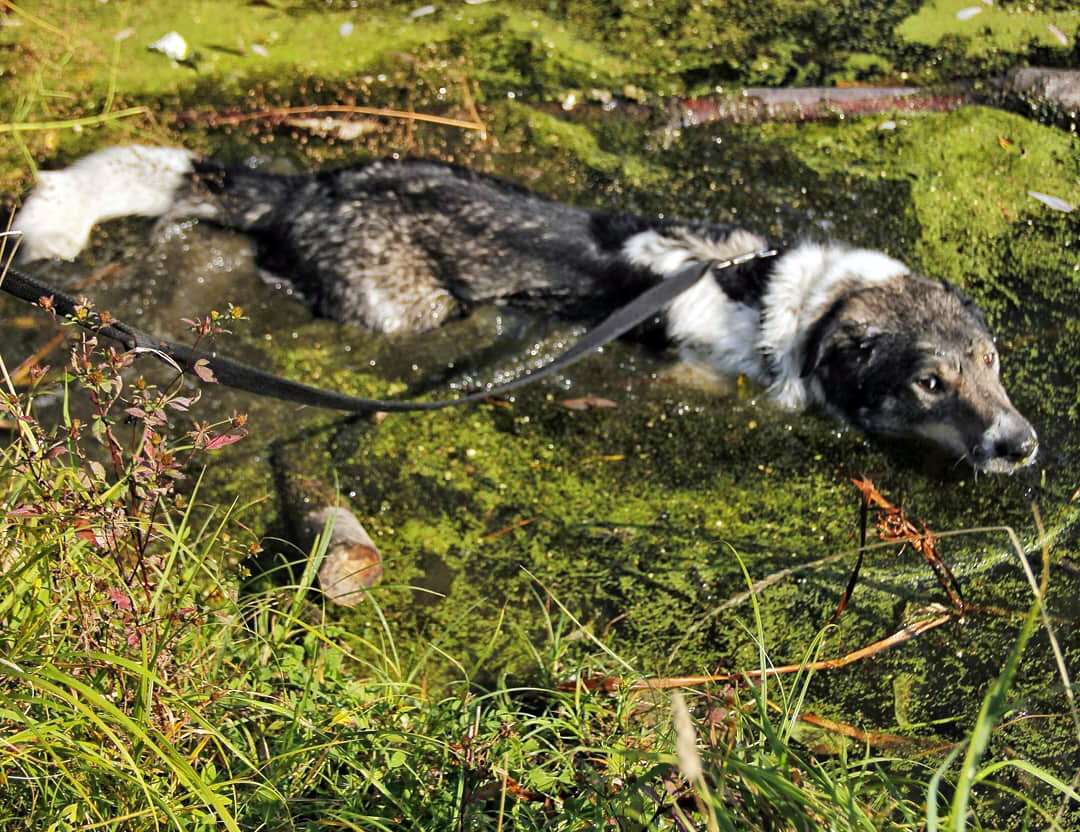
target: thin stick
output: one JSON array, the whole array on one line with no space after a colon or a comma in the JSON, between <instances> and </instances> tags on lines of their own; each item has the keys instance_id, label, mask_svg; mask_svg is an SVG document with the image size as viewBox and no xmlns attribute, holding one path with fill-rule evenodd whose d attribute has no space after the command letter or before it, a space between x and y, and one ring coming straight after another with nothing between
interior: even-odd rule
<instances>
[{"instance_id":1,"label":"thin stick","mask_svg":"<svg viewBox=\"0 0 1080 832\"><path fill-rule=\"evenodd\" d=\"M532 524L536 519L535 517L521 520L500 529L480 536L479 540L484 541L496 539L516 530Z\"/></svg>"},{"instance_id":2,"label":"thin stick","mask_svg":"<svg viewBox=\"0 0 1080 832\"><path fill-rule=\"evenodd\" d=\"M864 560L864 548L866 544L867 526L870 502L866 494L862 494L860 500L859 531L859 550L855 565L849 577L848 584L829 622L834 624L846 607L855 589L860 571Z\"/></svg>"},{"instance_id":3,"label":"thin stick","mask_svg":"<svg viewBox=\"0 0 1080 832\"><path fill-rule=\"evenodd\" d=\"M464 95L464 102L470 115L475 122L481 125L480 131L480 136L481 140L487 140L487 132L477 108L472 94L468 77L462 71L461 79Z\"/></svg>"},{"instance_id":4,"label":"thin stick","mask_svg":"<svg viewBox=\"0 0 1080 832\"><path fill-rule=\"evenodd\" d=\"M865 731L849 724L839 722L810 713L801 713L798 717L800 721L832 733L839 734L872 747L898 749L911 751L917 749L925 753L932 750L947 749L950 745L918 737L909 737L877 731ZM769 703L779 710L783 712L780 706Z\"/></svg>"},{"instance_id":5,"label":"thin stick","mask_svg":"<svg viewBox=\"0 0 1080 832\"><path fill-rule=\"evenodd\" d=\"M68 335L67 331L59 331L49 341L17 366L11 373L11 380L15 385L20 386L26 382L29 377L31 369L42 359L67 340Z\"/></svg>"},{"instance_id":6,"label":"thin stick","mask_svg":"<svg viewBox=\"0 0 1080 832\"><path fill-rule=\"evenodd\" d=\"M801 713L798 720L830 732L837 733L873 747L905 750L914 757L923 757L944 754L963 742L942 742L925 738L904 736L877 731L865 731L854 726L838 722L810 713ZM994 733L999 733L1012 726L1033 719L1059 719L1068 716L1063 713L1046 713L1044 714L1026 714L1000 724L992 729ZM783 712L782 707L770 701L769 705L777 711Z\"/></svg>"},{"instance_id":7,"label":"thin stick","mask_svg":"<svg viewBox=\"0 0 1080 832\"><path fill-rule=\"evenodd\" d=\"M66 39L67 33L44 20L24 10L9 0L0 0L0 3L9 9L17 15L24 18L30 22L41 27L54 34Z\"/></svg>"},{"instance_id":8,"label":"thin stick","mask_svg":"<svg viewBox=\"0 0 1080 832\"><path fill-rule=\"evenodd\" d=\"M250 121L265 119L281 119L299 115L315 115L325 113L343 113L426 122L476 131L484 132L485 126L478 121L465 120L429 114L390 109L348 105L330 105L326 106L313 105L309 106L281 108L250 113L239 113L231 115L215 114L204 117L203 123L210 126L235 125ZM194 116L190 112L182 115Z\"/></svg>"},{"instance_id":9,"label":"thin stick","mask_svg":"<svg viewBox=\"0 0 1080 832\"><path fill-rule=\"evenodd\" d=\"M0 124L0 134L7 133L15 133L92 126L110 121L144 114L150 112L146 106L138 106L117 111L79 118L63 120L42 122L21 122Z\"/></svg>"},{"instance_id":10,"label":"thin stick","mask_svg":"<svg viewBox=\"0 0 1080 832\"><path fill-rule=\"evenodd\" d=\"M836 659L829 659L813 662L750 670L738 673L711 675L671 677L637 680L629 684L629 690L656 690L698 686L711 683L737 681L746 678L757 678L811 671L838 669L903 643L915 637L956 619L958 613L951 611L936 617L923 619L899 630L887 637ZM579 684L588 690L612 691L623 685L623 677L596 677L561 683L557 690L574 690Z\"/></svg>"}]
</instances>

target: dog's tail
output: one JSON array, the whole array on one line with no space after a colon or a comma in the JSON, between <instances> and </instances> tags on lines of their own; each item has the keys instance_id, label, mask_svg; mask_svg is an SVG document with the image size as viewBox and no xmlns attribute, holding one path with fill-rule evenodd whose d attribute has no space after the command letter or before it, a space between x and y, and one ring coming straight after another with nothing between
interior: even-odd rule
<instances>
[{"instance_id":1,"label":"dog's tail","mask_svg":"<svg viewBox=\"0 0 1080 832\"><path fill-rule=\"evenodd\" d=\"M94 153L63 170L39 172L37 185L16 216L12 228L22 234L19 250L22 260L32 260L53 257L71 260L83 249L94 224L105 220L128 216L158 217L169 211L192 171L196 157L186 150L173 148L155 148L134 145L108 148Z\"/></svg>"},{"instance_id":2,"label":"dog's tail","mask_svg":"<svg viewBox=\"0 0 1080 832\"><path fill-rule=\"evenodd\" d=\"M272 220L275 209L287 201L292 178L238 168L227 168L214 160L204 159L184 149L130 145L102 149L61 170L38 173L38 183L13 221L13 229L21 233L20 258L27 261L52 257L71 260L85 247L92 227L101 221L128 216L159 217L196 217L244 231L264 230Z\"/></svg>"}]
</instances>

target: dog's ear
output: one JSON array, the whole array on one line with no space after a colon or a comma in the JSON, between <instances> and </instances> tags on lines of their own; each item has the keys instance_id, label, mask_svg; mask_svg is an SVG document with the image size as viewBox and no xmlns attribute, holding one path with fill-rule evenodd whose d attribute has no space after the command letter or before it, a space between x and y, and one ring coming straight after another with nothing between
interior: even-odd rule
<instances>
[{"instance_id":1,"label":"dog's ear","mask_svg":"<svg viewBox=\"0 0 1080 832\"><path fill-rule=\"evenodd\" d=\"M801 377L806 378L813 374L831 356L842 355L848 362L869 363L885 335L881 330L864 322L837 315L825 315L811 329L804 344Z\"/></svg>"},{"instance_id":2,"label":"dog's ear","mask_svg":"<svg viewBox=\"0 0 1080 832\"><path fill-rule=\"evenodd\" d=\"M942 280L938 283L946 292L954 297L960 302L962 306L978 323L984 330L988 330L988 324L985 315L979 306L962 290L959 287Z\"/></svg>"},{"instance_id":3,"label":"dog's ear","mask_svg":"<svg viewBox=\"0 0 1080 832\"><path fill-rule=\"evenodd\" d=\"M812 325L803 344L802 353L803 360L800 374L800 378L807 378L815 372L821 363L825 353L827 344L833 337L839 325L840 317L840 304L836 303Z\"/></svg>"}]
</instances>

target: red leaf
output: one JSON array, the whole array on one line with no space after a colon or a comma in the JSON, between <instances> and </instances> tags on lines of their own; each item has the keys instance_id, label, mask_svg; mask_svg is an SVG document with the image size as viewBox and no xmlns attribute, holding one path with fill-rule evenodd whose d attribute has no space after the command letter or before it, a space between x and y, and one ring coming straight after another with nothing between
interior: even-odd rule
<instances>
[{"instance_id":1,"label":"red leaf","mask_svg":"<svg viewBox=\"0 0 1080 832\"><path fill-rule=\"evenodd\" d=\"M104 543L97 533L89 526L83 526L75 530L75 536L80 539L89 541L99 547L103 547Z\"/></svg>"},{"instance_id":2,"label":"red leaf","mask_svg":"<svg viewBox=\"0 0 1080 832\"><path fill-rule=\"evenodd\" d=\"M221 448L239 441L245 437L246 433L226 433L212 439L205 445L205 450L215 450Z\"/></svg>"},{"instance_id":3,"label":"red leaf","mask_svg":"<svg viewBox=\"0 0 1080 832\"><path fill-rule=\"evenodd\" d=\"M127 595L112 587L108 587L104 590L109 597L119 609L131 612L133 608L131 600Z\"/></svg>"}]
</instances>

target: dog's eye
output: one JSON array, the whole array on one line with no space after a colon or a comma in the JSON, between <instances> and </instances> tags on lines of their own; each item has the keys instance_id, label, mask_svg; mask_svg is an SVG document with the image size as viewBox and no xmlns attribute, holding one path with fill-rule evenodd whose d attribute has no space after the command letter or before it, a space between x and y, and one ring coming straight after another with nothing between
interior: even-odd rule
<instances>
[{"instance_id":1,"label":"dog's eye","mask_svg":"<svg viewBox=\"0 0 1080 832\"><path fill-rule=\"evenodd\" d=\"M982 358L983 362L987 367L991 367L994 365L996 358L996 353L992 351L984 354Z\"/></svg>"},{"instance_id":2,"label":"dog's eye","mask_svg":"<svg viewBox=\"0 0 1080 832\"><path fill-rule=\"evenodd\" d=\"M917 383L924 391L932 393L937 393L941 391L942 387L941 379L936 374L929 374L917 379Z\"/></svg>"}]
</instances>

